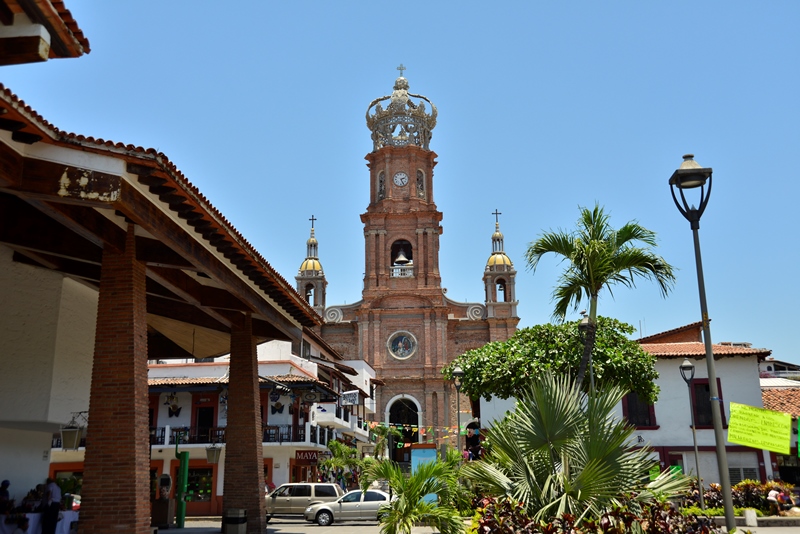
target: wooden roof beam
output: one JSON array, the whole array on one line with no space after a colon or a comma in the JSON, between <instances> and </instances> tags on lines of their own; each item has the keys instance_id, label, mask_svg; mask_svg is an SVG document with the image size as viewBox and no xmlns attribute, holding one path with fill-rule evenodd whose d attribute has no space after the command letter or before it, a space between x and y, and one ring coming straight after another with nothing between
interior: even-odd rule
<instances>
[{"instance_id":1,"label":"wooden roof beam","mask_svg":"<svg viewBox=\"0 0 800 534\"><path fill-rule=\"evenodd\" d=\"M194 270L195 266L180 255L159 241L143 237L136 237L136 254L137 260L151 267L160 267L182 269Z\"/></svg>"},{"instance_id":2,"label":"wooden roof beam","mask_svg":"<svg viewBox=\"0 0 800 534\"><path fill-rule=\"evenodd\" d=\"M264 298L227 267L221 264L211 253L187 237L184 230L158 210L132 186L123 182L118 208L127 214L156 238L166 243L177 252L191 261L197 268L218 282L260 316L274 324L291 339L302 339L301 329L281 313L268 304ZM301 313L297 320L301 325L304 321ZM305 321L312 322L310 318Z\"/></svg>"},{"instance_id":3,"label":"wooden roof beam","mask_svg":"<svg viewBox=\"0 0 800 534\"><path fill-rule=\"evenodd\" d=\"M148 276L152 278L168 290L182 298L188 303L197 307L212 318L230 328L233 324L228 318L220 314L214 310L209 309L202 304L203 286L188 276L179 271L154 267L148 267Z\"/></svg>"},{"instance_id":4,"label":"wooden roof beam","mask_svg":"<svg viewBox=\"0 0 800 534\"><path fill-rule=\"evenodd\" d=\"M81 260L99 265L102 259L102 249L92 242L79 235L43 214L38 210L14 196L0 193L0 241L17 247L61 257Z\"/></svg>"}]
</instances>

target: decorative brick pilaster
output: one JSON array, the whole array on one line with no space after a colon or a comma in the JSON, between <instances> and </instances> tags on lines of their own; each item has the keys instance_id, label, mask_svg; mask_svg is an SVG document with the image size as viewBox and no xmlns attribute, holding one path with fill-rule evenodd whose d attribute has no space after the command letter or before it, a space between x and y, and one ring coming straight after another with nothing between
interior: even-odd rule
<instances>
[{"instance_id":1,"label":"decorative brick pilaster","mask_svg":"<svg viewBox=\"0 0 800 534\"><path fill-rule=\"evenodd\" d=\"M247 534L264 534L266 527L265 513L261 418L257 356L255 343L252 333L252 319L248 314L240 325L235 326L231 336L230 372L229 385L228 414L226 431L225 474L223 493L223 515L230 509L244 509L247 513Z\"/></svg>"},{"instance_id":2,"label":"decorative brick pilaster","mask_svg":"<svg viewBox=\"0 0 800 534\"><path fill-rule=\"evenodd\" d=\"M81 508L80 529L82 534L105 534L112 532L123 534L142 534L150 532L148 406L146 299L145 294L146 266L136 261L134 228L129 225L124 251L120 252L106 247L103 252L92 376Z\"/></svg>"}]
</instances>

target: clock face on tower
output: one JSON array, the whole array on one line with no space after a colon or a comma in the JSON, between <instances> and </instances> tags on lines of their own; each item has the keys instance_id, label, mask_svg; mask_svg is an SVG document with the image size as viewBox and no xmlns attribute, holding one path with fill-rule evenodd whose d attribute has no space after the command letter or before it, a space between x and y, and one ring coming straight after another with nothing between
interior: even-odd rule
<instances>
[{"instance_id":1,"label":"clock face on tower","mask_svg":"<svg viewBox=\"0 0 800 534\"><path fill-rule=\"evenodd\" d=\"M393 178L394 184L398 186L404 186L408 183L409 179L408 175L404 172L396 172Z\"/></svg>"}]
</instances>

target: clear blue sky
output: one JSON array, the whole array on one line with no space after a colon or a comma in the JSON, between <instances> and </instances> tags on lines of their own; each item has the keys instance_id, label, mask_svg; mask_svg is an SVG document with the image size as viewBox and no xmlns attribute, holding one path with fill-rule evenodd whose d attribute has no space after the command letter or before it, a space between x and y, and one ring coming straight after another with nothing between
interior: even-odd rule
<instances>
[{"instance_id":1,"label":"clear blue sky","mask_svg":"<svg viewBox=\"0 0 800 534\"><path fill-rule=\"evenodd\" d=\"M365 2L65 1L93 46L87 57L1 69L0 80L59 129L163 151L291 284L305 255L311 214L315 215L320 258L328 278L328 305L359 301L364 267L363 214L368 204L368 174L363 157L372 149L363 114L372 99L389 94L401 61L412 92L428 96L440 110L431 146L439 155L434 177L434 199L444 215L440 254L443 284L455 301L483 302L482 272L490 252L495 208L500 210L506 250L518 270L517 289L521 327L549 321L553 307L550 295L562 265L546 259L534 275L526 269L523 251L543 230L574 227L579 206L605 205L615 227L634 219L659 234L659 253L679 269L675 290L665 301L651 282L601 296L598 313L623 319L648 335L700 320L691 228L672 203L667 180L688 152L714 171L714 190L700 229L713 341L747 341L773 350L773 357L800 363L794 311L799 299L797 210L800 133L800 2L455 2L407 3Z\"/></svg>"}]
</instances>

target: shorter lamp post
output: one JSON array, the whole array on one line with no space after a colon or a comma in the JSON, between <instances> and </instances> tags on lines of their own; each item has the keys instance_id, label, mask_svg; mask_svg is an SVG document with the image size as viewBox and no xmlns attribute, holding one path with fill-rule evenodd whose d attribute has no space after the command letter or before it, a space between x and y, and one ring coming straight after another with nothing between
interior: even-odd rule
<instances>
[{"instance_id":1,"label":"shorter lamp post","mask_svg":"<svg viewBox=\"0 0 800 534\"><path fill-rule=\"evenodd\" d=\"M699 492L700 504L701 509L705 511L704 496L704 492L699 467L699 457L696 434L695 420L692 399L692 384L695 373L695 367L690 360L686 357L680 367L680 372L683 379L686 383L689 391L689 398L692 429L694 448L696 472Z\"/></svg>"},{"instance_id":2,"label":"shorter lamp post","mask_svg":"<svg viewBox=\"0 0 800 534\"><path fill-rule=\"evenodd\" d=\"M461 447L460 436L460 391L463 383L462 380L465 374L465 373L458 365L453 369L452 373L454 385L457 393L457 403L456 424L457 442L459 451Z\"/></svg>"}]
</instances>

